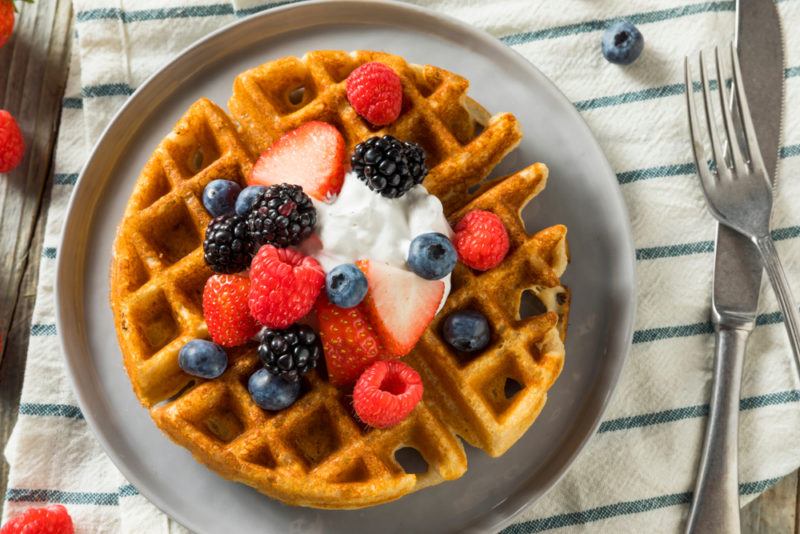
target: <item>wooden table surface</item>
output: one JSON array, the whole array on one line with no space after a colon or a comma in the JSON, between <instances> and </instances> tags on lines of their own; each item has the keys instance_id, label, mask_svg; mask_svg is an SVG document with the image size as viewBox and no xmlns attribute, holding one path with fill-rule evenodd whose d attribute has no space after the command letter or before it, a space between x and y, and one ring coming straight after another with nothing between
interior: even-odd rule
<instances>
[{"instance_id":1,"label":"wooden table surface","mask_svg":"<svg viewBox=\"0 0 800 534\"><path fill-rule=\"evenodd\" d=\"M17 119L25 135L28 146L23 164L10 174L0 176L0 448L4 448L16 420L23 378L42 248L43 233L53 172L52 164L69 59L72 31L71 0L39 0L34 4L21 4L14 36L0 51L0 73L7 73L0 81L0 108L10 111ZM787 533L800 534L800 497L798 472L787 477L743 510L742 519L743 533ZM5 494L9 467L3 458L0 462L0 494Z\"/></svg>"}]
</instances>

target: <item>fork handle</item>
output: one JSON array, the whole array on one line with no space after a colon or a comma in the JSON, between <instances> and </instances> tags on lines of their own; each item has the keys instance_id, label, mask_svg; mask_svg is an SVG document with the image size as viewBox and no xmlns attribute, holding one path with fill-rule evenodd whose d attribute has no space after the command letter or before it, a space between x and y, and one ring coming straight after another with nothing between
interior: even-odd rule
<instances>
[{"instance_id":1,"label":"fork handle","mask_svg":"<svg viewBox=\"0 0 800 534\"><path fill-rule=\"evenodd\" d=\"M778 300L784 319L795 361L795 370L800 373L800 316L788 281L779 258L778 253L771 236L768 235L757 239L756 243L761 254L764 265Z\"/></svg>"},{"instance_id":2,"label":"fork handle","mask_svg":"<svg viewBox=\"0 0 800 534\"><path fill-rule=\"evenodd\" d=\"M738 479L738 425L741 377L746 344L750 333L748 329L734 328L723 325L715 325L716 344L714 362L714 376L705 435L693 500L686 529L686 534L704 534L708 533L735 534L740 533L740 521Z\"/></svg>"}]
</instances>

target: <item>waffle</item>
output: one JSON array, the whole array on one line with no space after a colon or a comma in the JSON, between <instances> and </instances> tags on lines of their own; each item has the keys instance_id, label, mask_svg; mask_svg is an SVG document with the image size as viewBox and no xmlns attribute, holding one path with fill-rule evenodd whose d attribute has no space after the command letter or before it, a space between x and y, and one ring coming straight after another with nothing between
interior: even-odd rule
<instances>
[{"instance_id":1,"label":"waffle","mask_svg":"<svg viewBox=\"0 0 800 534\"><path fill-rule=\"evenodd\" d=\"M359 508L387 502L431 485L463 476L468 466L460 437L494 457L503 453L525 432L542 409L548 391L563 366L569 295L558 281L567 263L566 228L558 225L528 236L519 212L547 183L547 167L538 163L506 177L487 182L485 178L522 137L515 117L507 113L492 116L466 96L468 81L437 67L409 65L400 57L374 52L311 52L303 58L282 58L238 75L229 105L232 119L208 99L196 101L156 149L138 179L117 234L111 269L111 303L124 363L137 397L166 434L223 477L244 483L288 504L325 508ZM510 232L511 250L501 266L480 275L459 264L452 276L453 288L445 307L405 361L419 371L425 384L425 396L407 419L391 429L372 429L360 423L352 412L350 392L335 388L314 371L304 377L301 396L290 408L273 414L258 408L247 393L247 380L260 364L253 344L229 351L229 368L221 378L208 381L187 375L178 366L178 351L189 339L209 337L202 315L202 289L211 272L203 261L202 237L209 218L200 200L204 186L216 177L244 182L257 155L284 133L310 120L323 120L339 127L349 148L369 137L386 133L421 144L427 152L430 171L424 185L441 199L451 223L471 209L484 208L497 212ZM369 60L389 64L402 78L405 104L399 120L383 130L370 127L347 106L343 82L352 69ZM491 346L470 359L456 354L440 338L439 322L451 311L468 307L482 310L493 328ZM396 456L397 450L414 448L428 465L424 473L402 467ZM520 298L526 290L539 297L540 309L530 316L520 317Z\"/></svg>"}]
</instances>

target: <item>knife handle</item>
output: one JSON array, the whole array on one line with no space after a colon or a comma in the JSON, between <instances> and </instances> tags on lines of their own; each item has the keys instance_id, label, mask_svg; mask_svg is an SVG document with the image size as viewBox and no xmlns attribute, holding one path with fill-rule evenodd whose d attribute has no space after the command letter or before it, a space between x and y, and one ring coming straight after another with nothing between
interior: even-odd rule
<instances>
[{"instance_id":1,"label":"knife handle","mask_svg":"<svg viewBox=\"0 0 800 534\"><path fill-rule=\"evenodd\" d=\"M740 518L738 480L738 423L742 367L749 331L717 324L713 383L704 442L693 500L686 529L686 533L715 533L736 534L740 532Z\"/></svg>"}]
</instances>

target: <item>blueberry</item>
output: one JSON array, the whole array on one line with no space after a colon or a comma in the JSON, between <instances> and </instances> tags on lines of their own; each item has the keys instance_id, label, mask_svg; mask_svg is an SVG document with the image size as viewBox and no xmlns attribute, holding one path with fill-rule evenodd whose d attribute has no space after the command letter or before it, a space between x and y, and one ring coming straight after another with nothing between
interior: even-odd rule
<instances>
[{"instance_id":1,"label":"blueberry","mask_svg":"<svg viewBox=\"0 0 800 534\"><path fill-rule=\"evenodd\" d=\"M179 365L183 371L189 374L203 378L210 379L219 377L225 370L227 366L228 360L226 353L219 345L209 341L198 339L194 339L185 344L181 349L179 353Z\"/></svg>"},{"instance_id":2,"label":"blueberry","mask_svg":"<svg viewBox=\"0 0 800 534\"><path fill-rule=\"evenodd\" d=\"M248 389L251 396L258 406L266 410L277 411L286 408L295 402L299 395L300 389L300 381L287 381L280 377L271 373L265 368L261 368L251 375L248 382Z\"/></svg>"},{"instance_id":3,"label":"blueberry","mask_svg":"<svg viewBox=\"0 0 800 534\"><path fill-rule=\"evenodd\" d=\"M626 65L635 61L641 53L644 47L644 38L638 29L631 23L625 20L621 20L613 23L605 32L602 38L601 45L602 52L604 56L609 62L617 64Z\"/></svg>"},{"instance_id":4,"label":"blueberry","mask_svg":"<svg viewBox=\"0 0 800 534\"><path fill-rule=\"evenodd\" d=\"M237 215L246 216L258 199L259 196L262 191L266 190L266 186L258 185L254 186L249 186L242 190L235 202L235 210Z\"/></svg>"},{"instance_id":5,"label":"blueberry","mask_svg":"<svg viewBox=\"0 0 800 534\"><path fill-rule=\"evenodd\" d=\"M366 294L368 289L368 284L365 276L354 264L343 264L336 267L326 274L326 290L329 300L334 304L343 308L351 308L356 306L362 301Z\"/></svg>"},{"instance_id":6,"label":"blueberry","mask_svg":"<svg viewBox=\"0 0 800 534\"><path fill-rule=\"evenodd\" d=\"M477 311L472 310L456 311L448 316L444 322L443 329L443 333L445 341L456 349L463 352L475 352L483 349L489 344L490 338L490 327L487 320L483 314Z\"/></svg>"},{"instance_id":7,"label":"blueberry","mask_svg":"<svg viewBox=\"0 0 800 534\"><path fill-rule=\"evenodd\" d=\"M212 217L217 217L223 215L229 215L234 213L236 201L241 189L237 183L230 180L216 179L207 184L203 192L202 200L205 207Z\"/></svg>"},{"instance_id":8,"label":"blueberry","mask_svg":"<svg viewBox=\"0 0 800 534\"><path fill-rule=\"evenodd\" d=\"M427 233L419 235L412 240L409 249L407 262L412 271L421 277L430 280L438 280L451 273L457 263L457 254L450 240L444 235L440 233Z\"/></svg>"}]
</instances>

